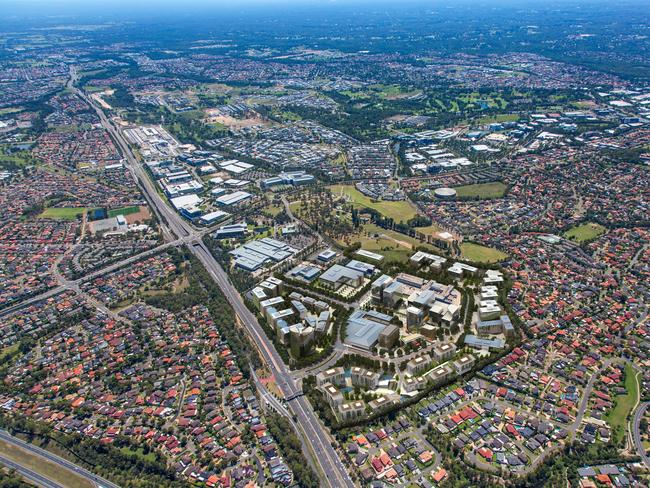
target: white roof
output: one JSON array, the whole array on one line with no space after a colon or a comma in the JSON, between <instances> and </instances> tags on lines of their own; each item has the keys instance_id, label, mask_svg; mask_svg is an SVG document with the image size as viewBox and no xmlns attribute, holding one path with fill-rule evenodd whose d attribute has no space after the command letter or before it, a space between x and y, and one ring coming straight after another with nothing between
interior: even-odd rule
<instances>
[{"instance_id":1,"label":"white roof","mask_svg":"<svg viewBox=\"0 0 650 488\"><path fill-rule=\"evenodd\" d=\"M173 206L178 210L182 208L186 208L199 205L203 201L200 197L194 194L185 195L177 197L170 199Z\"/></svg>"}]
</instances>

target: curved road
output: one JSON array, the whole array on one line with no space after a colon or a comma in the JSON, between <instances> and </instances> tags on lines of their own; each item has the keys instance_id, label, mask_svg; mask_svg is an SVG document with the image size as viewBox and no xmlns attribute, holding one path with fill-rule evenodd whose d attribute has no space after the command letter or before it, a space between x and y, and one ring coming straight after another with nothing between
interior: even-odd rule
<instances>
[{"instance_id":1,"label":"curved road","mask_svg":"<svg viewBox=\"0 0 650 488\"><path fill-rule=\"evenodd\" d=\"M643 402L639 404L634 416L632 427L632 437L637 453L641 458L647 469L650 469L650 458L647 454L642 442L640 428L640 422L649 406L650 402Z\"/></svg>"}]
</instances>

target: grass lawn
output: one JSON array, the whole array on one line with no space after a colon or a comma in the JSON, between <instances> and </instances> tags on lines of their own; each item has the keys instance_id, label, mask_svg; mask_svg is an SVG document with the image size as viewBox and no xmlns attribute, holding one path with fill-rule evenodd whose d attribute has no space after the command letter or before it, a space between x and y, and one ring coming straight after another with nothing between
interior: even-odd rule
<instances>
[{"instance_id":1,"label":"grass lawn","mask_svg":"<svg viewBox=\"0 0 650 488\"><path fill-rule=\"evenodd\" d=\"M20 344L16 343L12 345L5 347L2 349L0 349L0 364L2 364L5 360L5 359L14 355L18 352L19 345Z\"/></svg>"},{"instance_id":2,"label":"grass lawn","mask_svg":"<svg viewBox=\"0 0 650 488\"><path fill-rule=\"evenodd\" d=\"M612 430L615 441L621 443L625 436L626 427L627 423L627 419L639 398L639 387L635 371L629 364L625 364L625 384L626 394L616 396L615 401L615 407L608 412L606 419Z\"/></svg>"},{"instance_id":3,"label":"grass lawn","mask_svg":"<svg viewBox=\"0 0 650 488\"><path fill-rule=\"evenodd\" d=\"M139 206L128 206L130 207L125 207L114 209L109 210L107 213L108 217L114 217L118 215L127 215L137 213L141 210Z\"/></svg>"},{"instance_id":4,"label":"grass lawn","mask_svg":"<svg viewBox=\"0 0 650 488\"><path fill-rule=\"evenodd\" d=\"M585 223L571 228L564 233L564 237L568 239L573 240L577 242L582 242L594 239L599 236L606 232L606 228L599 224L593 223Z\"/></svg>"},{"instance_id":5,"label":"grass lawn","mask_svg":"<svg viewBox=\"0 0 650 488\"><path fill-rule=\"evenodd\" d=\"M135 450L125 446L126 447L119 448L121 452L127 455L132 455L147 461L154 462L156 461L156 457L154 452L150 452L145 454L143 449L139 448Z\"/></svg>"},{"instance_id":6,"label":"grass lawn","mask_svg":"<svg viewBox=\"0 0 650 488\"><path fill-rule=\"evenodd\" d=\"M338 196L341 192L349 197L349 201L356 207L364 207L371 208L379 212L386 217L391 218L397 223L401 221L405 222L416 216L416 212L413 206L408 201L373 201L369 198L361 193L351 185L334 185L329 187L334 194Z\"/></svg>"},{"instance_id":7,"label":"grass lawn","mask_svg":"<svg viewBox=\"0 0 650 488\"><path fill-rule=\"evenodd\" d=\"M163 288L151 288L147 290L142 289L140 293L142 296L149 297L160 295L164 295L168 293L178 294L182 292L189 287L189 279L186 272L182 275L174 280L172 284L172 288L171 292L167 291L166 287L169 283L165 284Z\"/></svg>"},{"instance_id":8,"label":"grass lawn","mask_svg":"<svg viewBox=\"0 0 650 488\"><path fill-rule=\"evenodd\" d=\"M490 183L467 185L454 188L457 192L457 196L461 198L474 198L478 197L484 199L490 199L503 197L504 194L507 187L503 182L492 182Z\"/></svg>"},{"instance_id":9,"label":"grass lawn","mask_svg":"<svg viewBox=\"0 0 650 488\"><path fill-rule=\"evenodd\" d=\"M9 114L21 112L23 110L22 108L14 107L9 107L5 108L1 108L0 111L0 116L9 115Z\"/></svg>"},{"instance_id":10,"label":"grass lawn","mask_svg":"<svg viewBox=\"0 0 650 488\"><path fill-rule=\"evenodd\" d=\"M263 208L263 212L267 213L274 217L280 213L284 210L284 206L282 205L274 205L270 204ZM291 207L291 205L289 206L292 208L292 212L295 207Z\"/></svg>"},{"instance_id":11,"label":"grass lawn","mask_svg":"<svg viewBox=\"0 0 650 488\"><path fill-rule=\"evenodd\" d=\"M54 481L63 486L73 488L93 488L94 486L91 482L77 475L73 472L61 467L27 451L16 447L4 441L0 441L0 454L11 460L36 472Z\"/></svg>"},{"instance_id":12,"label":"grass lawn","mask_svg":"<svg viewBox=\"0 0 650 488\"><path fill-rule=\"evenodd\" d=\"M477 122L483 124L504 122L517 121L519 120L519 114L496 114L498 115L481 117Z\"/></svg>"},{"instance_id":13,"label":"grass lawn","mask_svg":"<svg viewBox=\"0 0 650 488\"><path fill-rule=\"evenodd\" d=\"M438 226L434 225L428 225L430 226L422 227L416 227L415 229L416 231L427 235L436 233L440 231L441 230Z\"/></svg>"},{"instance_id":14,"label":"grass lawn","mask_svg":"<svg viewBox=\"0 0 650 488\"><path fill-rule=\"evenodd\" d=\"M30 164L34 164L34 160L31 156L31 151L18 151L10 154L6 152L2 149L0 149L0 167L9 166L17 166L22 167Z\"/></svg>"},{"instance_id":15,"label":"grass lawn","mask_svg":"<svg viewBox=\"0 0 650 488\"><path fill-rule=\"evenodd\" d=\"M84 90L90 93L95 93L110 89L107 87L98 86L90 85L84 85Z\"/></svg>"},{"instance_id":16,"label":"grass lawn","mask_svg":"<svg viewBox=\"0 0 650 488\"><path fill-rule=\"evenodd\" d=\"M466 242L461 244L461 257L464 259L475 262L486 263L492 263L500 261L508 257L506 254L496 249L483 246L474 243Z\"/></svg>"},{"instance_id":17,"label":"grass lawn","mask_svg":"<svg viewBox=\"0 0 650 488\"><path fill-rule=\"evenodd\" d=\"M53 208L47 208L38 216L41 218L45 218L65 220L73 220L82 215L89 209L84 207L78 208L67 207L57 208L51 207Z\"/></svg>"}]
</instances>

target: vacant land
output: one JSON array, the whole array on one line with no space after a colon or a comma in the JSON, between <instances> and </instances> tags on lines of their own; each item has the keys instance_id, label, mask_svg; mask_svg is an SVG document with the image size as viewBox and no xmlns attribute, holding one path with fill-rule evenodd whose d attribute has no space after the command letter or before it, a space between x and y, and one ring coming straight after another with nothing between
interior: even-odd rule
<instances>
[{"instance_id":1,"label":"vacant land","mask_svg":"<svg viewBox=\"0 0 650 488\"><path fill-rule=\"evenodd\" d=\"M599 224L593 223L585 223L571 228L564 233L564 237L571 240L575 240L577 242L582 242L592 240L606 232L606 228Z\"/></svg>"},{"instance_id":2,"label":"vacant land","mask_svg":"<svg viewBox=\"0 0 650 488\"><path fill-rule=\"evenodd\" d=\"M45 218L65 220L73 220L80 216L82 216L88 209L84 207L78 208L67 207L57 208L53 207L51 208L47 208L38 216L41 218Z\"/></svg>"},{"instance_id":3,"label":"vacant land","mask_svg":"<svg viewBox=\"0 0 650 488\"><path fill-rule=\"evenodd\" d=\"M471 198L490 199L503 197L504 194L507 187L503 182L492 182L490 183L468 185L457 187L455 189L459 198Z\"/></svg>"},{"instance_id":4,"label":"vacant land","mask_svg":"<svg viewBox=\"0 0 650 488\"><path fill-rule=\"evenodd\" d=\"M66 469L60 467L48 461L41 457L22 449L16 447L4 441L0 441L0 454L13 461L38 473L63 486L73 488L92 488L94 485L85 479Z\"/></svg>"},{"instance_id":5,"label":"vacant land","mask_svg":"<svg viewBox=\"0 0 650 488\"><path fill-rule=\"evenodd\" d=\"M635 370L629 364L625 364L625 384L626 394L615 396L615 406L607 413L607 421L611 428L615 439L619 443L623 441L625 434L627 419L638 400L639 394L639 387Z\"/></svg>"},{"instance_id":6,"label":"vacant land","mask_svg":"<svg viewBox=\"0 0 650 488\"><path fill-rule=\"evenodd\" d=\"M461 244L461 257L464 259L475 262L486 263L493 263L503 260L508 257L506 254L496 249L483 246L473 243L466 242Z\"/></svg>"},{"instance_id":7,"label":"vacant land","mask_svg":"<svg viewBox=\"0 0 650 488\"><path fill-rule=\"evenodd\" d=\"M349 202L353 204L356 208L365 207L373 209L377 211L386 217L391 218L396 222L405 222L416 216L416 212L412 205L406 201L374 201L361 193L351 185L334 185L329 188L336 195L342 194L347 197Z\"/></svg>"}]
</instances>

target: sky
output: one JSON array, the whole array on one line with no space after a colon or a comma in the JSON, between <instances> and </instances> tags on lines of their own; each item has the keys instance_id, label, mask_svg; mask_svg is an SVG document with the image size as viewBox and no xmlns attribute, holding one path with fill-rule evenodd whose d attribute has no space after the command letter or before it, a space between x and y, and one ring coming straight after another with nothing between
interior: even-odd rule
<instances>
[{"instance_id":1,"label":"sky","mask_svg":"<svg viewBox=\"0 0 650 488\"><path fill-rule=\"evenodd\" d=\"M407 8L411 5L431 7L453 8L459 5L476 5L477 9L485 7L505 6L550 9L578 5L584 8L597 4L611 4L611 0L0 0L0 26L19 20L56 19L108 21L133 18L132 20L150 18L159 20L166 16L182 14L188 17L194 14L225 15L229 13L253 13L258 15L277 14L284 10L299 11L308 11L314 9L347 9L364 6L368 7L381 8L382 4L395 8ZM616 0L617 5L628 4L648 4L650 0Z\"/></svg>"}]
</instances>

